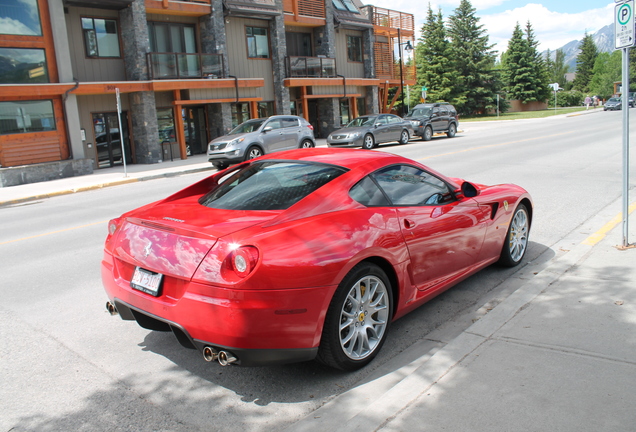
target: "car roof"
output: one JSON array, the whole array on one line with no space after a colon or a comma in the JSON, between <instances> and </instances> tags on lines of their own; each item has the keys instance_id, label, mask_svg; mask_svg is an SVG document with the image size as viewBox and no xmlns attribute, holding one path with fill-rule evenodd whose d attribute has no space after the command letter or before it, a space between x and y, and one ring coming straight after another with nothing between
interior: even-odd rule
<instances>
[{"instance_id":1,"label":"car roof","mask_svg":"<svg viewBox=\"0 0 636 432\"><path fill-rule=\"evenodd\" d=\"M294 160L307 162L324 163L339 166L350 169L356 168L367 162L377 162L378 165L389 163L407 162L414 163L408 159L394 154L376 151L358 149L336 148L310 148L308 149L298 149L274 153L261 157L260 160L268 159L275 160Z\"/></svg>"}]
</instances>

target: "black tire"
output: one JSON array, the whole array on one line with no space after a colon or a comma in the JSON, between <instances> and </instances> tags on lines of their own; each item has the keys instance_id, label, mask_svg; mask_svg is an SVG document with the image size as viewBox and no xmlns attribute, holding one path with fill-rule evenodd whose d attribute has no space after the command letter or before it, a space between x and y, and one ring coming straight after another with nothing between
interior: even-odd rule
<instances>
[{"instance_id":1,"label":"black tire","mask_svg":"<svg viewBox=\"0 0 636 432\"><path fill-rule=\"evenodd\" d=\"M390 283L384 271L374 264L363 262L354 267L341 282L332 299L327 312L318 353L316 359L323 364L337 369L350 371L364 367L376 357L387 337L387 333L392 319L393 297Z\"/></svg>"},{"instance_id":2,"label":"black tire","mask_svg":"<svg viewBox=\"0 0 636 432\"><path fill-rule=\"evenodd\" d=\"M400 139L399 142L401 144L407 144L410 138L410 134L409 134L408 130L404 129L401 133Z\"/></svg>"},{"instance_id":3,"label":"black tire","mask_svg":"<svg viewBox=\"0 0 636 432\"><path fill-rule=\"evenodd\" d=\"M364 137L363 141L362 148L367 149L371 149L375 147L375 141L373 135L369 134L366 134Z\"/></svg>"},{"instance_id":4,"label":"black tire","mask_svg":"<svg viewBox=\"0 0 636 432\"><path fill-rule=\"evenodd\" d=\"M254 146L249 147L247 151L245 153L244 159L245 161L253 159L259 157L263 155L263 151L259 147L254 145Z\"/></svg>"},{"instance_id":5,"label":"black tire","mask_svg":"<svg viewBox=\"0 0 636 432\"><path fill-rule=\"evenodd\" d=\"M224 169L228 167L229 165L229 163L225 162L213 162L212 165L219 171Z\"/></svg>"},{"instance_id":6,"label":"black tire","mask_svg":"<svg viewBox=\"0 0 636 432\"><path fill-rule=\"evenodd\" d=\"M306 139L308 140L303 140L300 145L300 148L310 148L315 147L314 143L310 140Z\"/></svg>"},{"instance_id":7,"label":"black tire","mask_svg":"<svg viewBox=\"0 0 636 432\"><path fill-rule=\"evenodd\" d=\"M455 137L457 130L457 126L453 123L451 123L447 132L447 137L451 138Z\"/></svg>"},{"instance_id":8,"label":"black tire","mask_svg":"<svg viewBox=\"0 0 636 432\"><path fill-rule=\"evenodd\" d=\"M431 127L429 126L428 126L424 128L424 129L422 137L422 140L426 141L430 141L432 138L433 132Z\"/></svg>"},{"instance_id":9,"label":"black tire","mask_svg":"<svg viewBox=\"0 0 636 432\"><path fill-rule=\"evenodd\" d=\"M513 267L519 264L525 255L527 249L530 226L530 218L527 207L523 204L519 204L515 210L511 219L498 263L507 267Z\"/></svg>"}]
</instances>

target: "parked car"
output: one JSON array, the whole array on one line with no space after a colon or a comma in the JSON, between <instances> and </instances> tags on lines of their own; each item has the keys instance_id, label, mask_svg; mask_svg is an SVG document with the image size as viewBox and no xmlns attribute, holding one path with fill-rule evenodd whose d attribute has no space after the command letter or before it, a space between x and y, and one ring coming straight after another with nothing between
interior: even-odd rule
<instances>
[{"instance_id":1,"label":"parked car","mask_svg":"<svg viewBox=\"0 0 636 432\"><path fill-rule=\"evenodd\" d=\"M611 110L621 110L622 108L622 103L621 98L613 97L612 97L605 103L604 107L604 111Z\"/></svg>"},{"instance_id":2,"label":"parked car","mask_svg":"<svg viewBox=\"0 0 636 432\"><path fill-rule=\"evenodd\" d=\"M315 147L315 139L312 126L304 118L288 115L278 115L265 118L248 120L238 126L226 135L216 138L208 144L208 159L216 168L221 169L225 168L232 164L255 158L270 153L297 148L306 148Z\"/></svg>"},{"instance_id":3,"label":"parked car","mask_svg":"<svg viewBox=\"0 0 636 432\"><path fill-rule=\"evenodd\" d=\"M494 263L513 267L521 262L526 251L533 212L531 197L523 188L509 184L487 186L445 176L413 160L389 153L354 149L314 148L281 152L248 161L216 173L164 199L129 212L109 222L101 270L109 311L151 330L172 331L183 346L198 349L207 361L248 366L316 360L338 369L351 370L366 366L380 351L392 322L474 273Z\"/></svg>"},{"instance_id":4,"label":"parked car","mask_svg":"<svg viewBox=\"0 0 636 432\"><path fill-rule=\"evenodd\" d=\"M413 134L413 129L411 123L404 120L402 118L392 114L376 114L361 116L353 120L343 128L335 131L330 134L327 139L328 145L334 147L361 147L366 149L370 149L377 146L381 143L392 142L398 142L405 145Z\"/></svg>"},{"instance_id":5,"label":"parked car","mask_svg":"<svg viewBox=\"0 0 636 432\"><path fill-rule=\"evenodd\" d=\"M425 141L430 141L435 133L445 133L450 138L454 137L458 129L458 117L456 109L452 105L445 103L429 103L425 104L418 104L409 112L405 119L411 122L413 126L415 135L419 136Z\"/></svg>"}]
</instances>

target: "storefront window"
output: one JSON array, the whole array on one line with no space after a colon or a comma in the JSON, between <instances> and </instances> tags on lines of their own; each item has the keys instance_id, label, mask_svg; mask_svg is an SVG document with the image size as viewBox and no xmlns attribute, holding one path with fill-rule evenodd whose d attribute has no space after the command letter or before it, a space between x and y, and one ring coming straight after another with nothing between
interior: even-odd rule
<instances>
[{"instance_id":1,"label":"storefront window","mask_svg":"<svg viewBox=\"0 0 636 432\"><path fill-rule=\"evenodd\" d=\"M270 117L268 116L274 115L274 102L258 102L258 117L261 118Z\"/></svg>"},{"instance_id":2,"label":"storefront window","mask_svg":"<svg viewBox=\"0 0 636 432\"><path fill-rule=\"evenodd\" d=\"M22 101L0 102L0 134L30 133L34 132L51 131L56 130L52 100L39 100L37 101Z\"/></svg>"},{"instance_id":3,"label":"storefront window","mask_svg":"<svg viewBox=\"0 0 636 432\"><path fill-rule=\"evenodd\" d=\"M232 128L233 128L246 121L250 119L250 112L248 103L235 103L231 105L232 117Z\"/></svg>"},{"instance_id":4,"label":"storefront window","mask_svg":"<svg viewBox=\"0 0 636 432\"><path fill-rule=\"evenodd\" d=\"M44 50L40 49L4 48L0 48L0 64L12 66L8 67L0 67L0 84L44 83L49 83L48 73Z\"/></svg>"},{"instance_id":5,"label":"storefront window","mask_svg":"<svg viewBox=\"0 0 636 432\"><path fill-rule=\"evenodd\" d=\"M356 100L357 106L358 116L366 115L367 113L366 107L365 100L364 98L357 98Z\"/></svg>"},{"instance_id":6,"label":"storefront window","mask_svg":"<svg viewBox=\"0 0 636 432\"><path fill-rule=\"evenodd\" d=\"M341 100L340 103L340 108L341 124L344 125L348 124L352 119L350 117L349 102L348 98L347 100Z\"/></svg>"},{"instance_id":7,"label":"storefront window","mask_svg":"<svg viewBox=\"0 0 636 432\"><path fill-rule=\"evenodd\" d=\"M29 36L42 36L42 31L37 0L0 0L0 34L20 35Z\"/></svg>"},{"instance_id":8,"label":"storefront window","mask_svg":"<svg viewBox=\"0 0 636 432\"><path fill-rule=\"evenodd\" d=\"M159 134L160 142L176 142L177 140L175 132L174 117L172 108L157 108L157 115Z\"/></svg>"}]
</instances>

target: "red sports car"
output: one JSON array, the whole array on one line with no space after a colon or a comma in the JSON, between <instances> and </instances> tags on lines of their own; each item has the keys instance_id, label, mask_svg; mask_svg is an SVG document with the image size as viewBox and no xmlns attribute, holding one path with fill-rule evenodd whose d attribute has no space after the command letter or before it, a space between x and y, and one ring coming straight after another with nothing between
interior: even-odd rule
<instances>
[{"instance_id":1,"label":"red sports car","mask_svg":"<svg viewBox=\"0 0 636 432\"><path fill-rule=\"evenodd\" d=\"M383 346L391 322L490 264L518 265L526 252L533 208L529 193L514 185L483 186L447 177L421 164L396 155L374 151L318 148L281 152L245 162L215 174L167 198L131 211L109 222L101 273L108 297L108 310L151 330L172 331L183 346L200 350L207 361L248 366L316 360L336 368L350 371L368 364Z\"/></svg>"}]
</instances>

